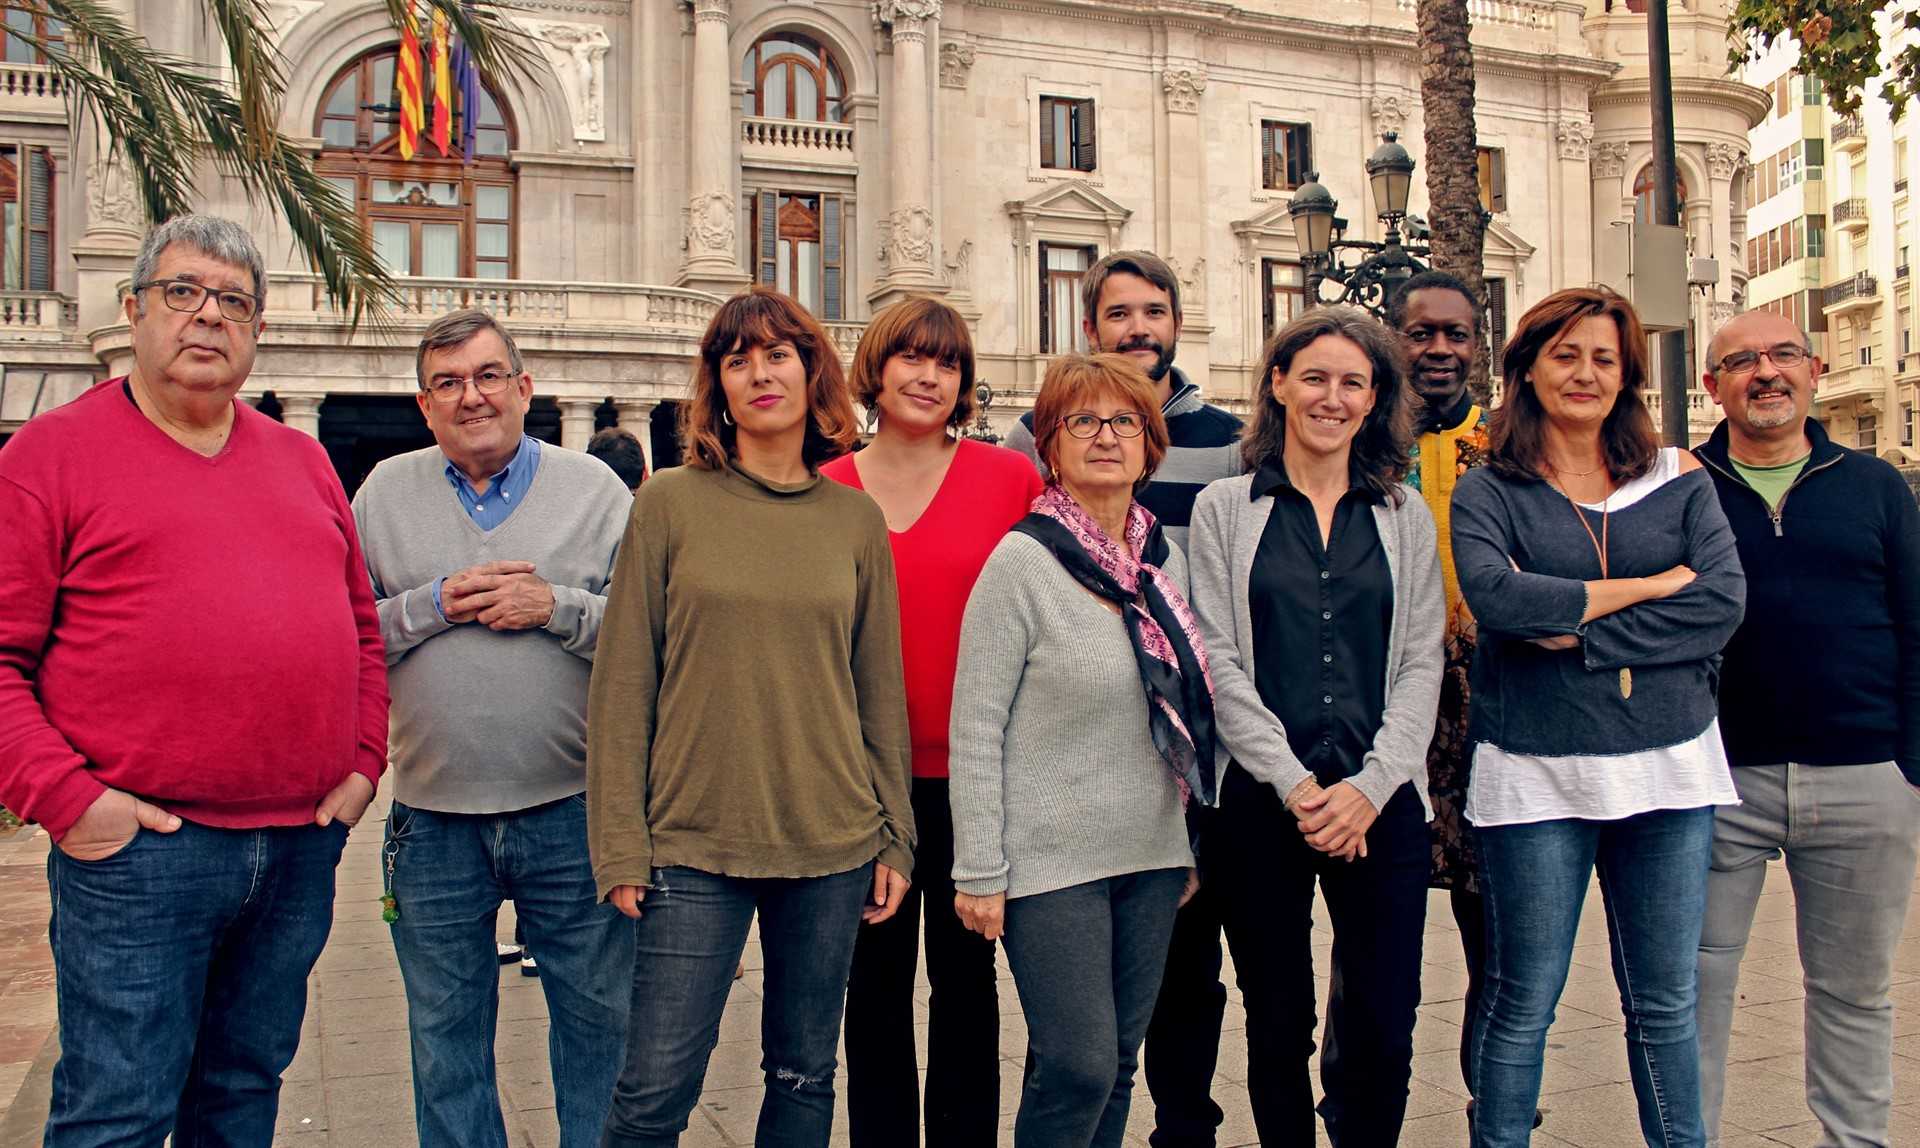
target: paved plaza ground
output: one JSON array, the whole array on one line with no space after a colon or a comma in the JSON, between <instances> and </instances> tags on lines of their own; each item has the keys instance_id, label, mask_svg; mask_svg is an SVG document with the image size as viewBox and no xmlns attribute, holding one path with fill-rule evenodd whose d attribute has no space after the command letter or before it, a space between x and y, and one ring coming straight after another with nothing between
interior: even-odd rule
<instances>
[{"instance_id":1,"label":"paved plaza ground","mask_svg":"<svg viewBox=\"0 0 1920 1148\"><path fill-rule=\"evenodd\" d=\"M387 803L384 794L350 839L340 872L336 926L312 978L302 1048L286 1077L276 1144L289 1148L410 1148L415 1145L404 997L387 930L379 919L377 857ZM1744 967L1729 1078L1725 1148L1815 1146L1821 1132L1805 1108L1802 1087L1801 990L1789 886L1777 864L1771 871ZM25 830L0 842L0 1148L35 1146L46 1108L48 1069L57 1050L51 964L46 945L45 835ZM1549 1043L1539 1145L1626 1148L1640 1144L1597 888L1589 898L1569 983ZM1408 1148L1465 1146L1464 1094L1456 1054L1465 980L1457 937L1443 895L1430 901L1413 1083L1402 1144ZM758 1109L761 964L757 943L749 942L745 977L735 985L701 1099L682 1144L687 1148L749 1145ZM557 1142L547 1056L545 1005L538 982L509 967L502 971L498 1050L502 1099L514 1148L544 1148ZM1896 981L1896 1097L1892 1143L1920 1145L1920 914L1914 914L1901 945ZM1233 990L1214 1095L1228 1113L1220 1148L1256 1145L1245 1083L1244 1014ZM1002 1144L1011 1144L1011 1114L1018 1100L1025 1031L1016 993L1002 961ZM1145 1146L1151 1110L1138 1087L1127 1144ZM1314 952L1322 1001L1330 936L1322 925ZM917 995L924 1049L926 985L923 973ZM510 913L502 913L502 937L511 935ZM834 1143L845 1144L843 1112Z\"/></svg>"}]
</instances>

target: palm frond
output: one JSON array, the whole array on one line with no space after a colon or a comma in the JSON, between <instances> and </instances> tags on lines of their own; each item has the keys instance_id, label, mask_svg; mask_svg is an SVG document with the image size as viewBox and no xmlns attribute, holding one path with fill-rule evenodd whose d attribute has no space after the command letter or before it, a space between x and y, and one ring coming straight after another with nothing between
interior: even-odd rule
<instances>
[{"instance_id":1,"label":"palm frond","mask_svg":"<svg viewBox=\"0 0 1920 1148\"><path fill-rule=\"evenodd\" d=\"M508 14L517 10L514 6L497 2L471 3L464 0L385 0L390 20L397 29L410 12L428 17L420 27L424 39L433 12L438 11L446 16L453 34L464 42L481 74L498 81L536 82L535 70L540 64L540 57L527 34L511 22Z\"/></svg>"}]
</instances>

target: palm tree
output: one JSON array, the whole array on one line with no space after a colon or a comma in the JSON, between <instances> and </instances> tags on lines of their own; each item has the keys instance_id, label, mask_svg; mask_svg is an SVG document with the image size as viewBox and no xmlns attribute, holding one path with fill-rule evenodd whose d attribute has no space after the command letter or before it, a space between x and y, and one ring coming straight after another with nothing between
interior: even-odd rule
<instances>
[{"instance_id":1,"label":"palm tree","mask_svg":"<svg viewBox=\"0 0 1920 1148\"><path fill-rule=\"evenodd\" d=\"M397 296L395 284L377 257L350 199L316 173L310 158L278 130L285 84L263 0L203 0L208 20L223 38L232 73L228 79L213 78L198 63L156 51L113 10L94 0L5 0L4 8L31 6L65 27L61 37L28 30L6 23L5 34L30 44L63 79L72 97L75 123L92 118L127 171L148 216L157 222L193 209L196 169L203 158L241 185L250 200L271 202L286 221L297 245L355 324L365 318L379 323ZM419 0L446 17L484 75L530 78L533 54L527 40L490 1ZM406 0L385 0L396 28L412 5Z\"/></svg>"},{"instance_id":2,"label":"palm tree","mask_svg":"<svg viewBox=\"0 0 1920 1148\"><path fill-rule=\"evenodd\" d=\"M1425 164L1428 181L1431 267L1460 277L1484 304L1483 259L1487 215L1480 200L1477 166L1478 149L1475 121L1475 77L1467 0L1417 0L1417 25L1421 56L1421 91L1425 120ZM1488 394L1488 345L1484 334L1476 352L1471 387L1482 402Z\"/></svg>"}]
</instances>

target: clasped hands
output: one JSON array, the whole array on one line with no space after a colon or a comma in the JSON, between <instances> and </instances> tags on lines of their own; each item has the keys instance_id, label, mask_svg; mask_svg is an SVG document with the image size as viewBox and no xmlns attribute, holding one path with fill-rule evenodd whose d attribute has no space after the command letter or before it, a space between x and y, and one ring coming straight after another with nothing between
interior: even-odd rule
<instances>
[{"instance_id":1,"label":"clasped hands","mask_svg":"<svg viewBox=\"0 0 1920 1148\"><path fill-rule=\"evenodd\" d=\"M467 568L447 577L441 586L441 612L449 623L477 622L497 631L543 628L551 619L555 608L555 596L550 583L536 575L534 563L522 561L494 561Z\"/></svg>"},{"instance_id":2,"label":"clasped hands","mask_svg":"<svg viewBox=\"0 0 1920 1148\"><path fill-rule=\"evenodd\" d=\"M1338 859L1349 861L1367 856L1366 834L1379 813L1370 801L1359 789L1344 781L1324 788L1311 776L1298 784L1284 797L1283 805L1297 818L1298 827L1311 847Z\"/></svg>"}]
</instances>

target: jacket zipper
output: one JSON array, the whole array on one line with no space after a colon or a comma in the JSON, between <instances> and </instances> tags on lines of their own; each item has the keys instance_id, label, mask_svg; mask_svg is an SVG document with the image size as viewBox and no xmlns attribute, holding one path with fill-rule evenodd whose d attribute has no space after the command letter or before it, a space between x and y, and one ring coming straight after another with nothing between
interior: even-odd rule
<instances>
[{"instance_id":1,"label":"jacket zipper","mask_svg":"<svg viewBox=\"0 0 1920 1148\"><path fill-rule=\"evenodd\" d=\"M1774 537L1784 537L1782 518L1787 499L1798 486L1813 474L1839 463L1846 456L1837 455L1820 463L1804 468L1782 495L1778 505L1767 508L1772 523ZM1760 496L1743 478L1719 465L1712 459L1696 454L1704 464L1712 467L1730 480Z\"/></svg>"}]
</instances>

